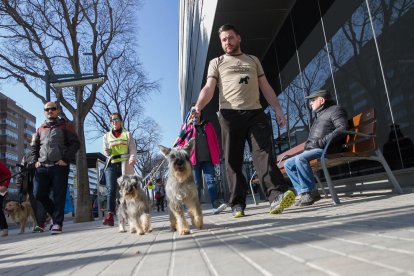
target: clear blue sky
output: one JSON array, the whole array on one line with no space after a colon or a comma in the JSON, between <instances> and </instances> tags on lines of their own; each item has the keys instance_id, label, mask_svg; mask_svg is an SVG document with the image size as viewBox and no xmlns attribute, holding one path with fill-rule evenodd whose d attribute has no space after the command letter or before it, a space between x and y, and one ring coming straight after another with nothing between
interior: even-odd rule
<instances>
[{"instance_id":1,"label":"clear blue sky","mask_svg":"<svg viewBox=\"0 0 414 276\"><path fill-rule=\"evenodd\" d=\"M160 84L160 92L152 95L145 112L146 116L152 117L160 126L162 134L161 144L167 146L171 146L176 139L181 122L178 87L178 0L144 0L143 5L137 16L139 46L138 51L140 58L144 68L148 74L150 80L159 80ZM1 92L13 100L29 112L35 116L37 120L36 125L39 126L44 119L43 108L43 104L22 86L8 84L2 81L0 87ZM101 139L94 142L86 141L88 152L92 152L101 151Z\"/></svg>"}]
</instances>

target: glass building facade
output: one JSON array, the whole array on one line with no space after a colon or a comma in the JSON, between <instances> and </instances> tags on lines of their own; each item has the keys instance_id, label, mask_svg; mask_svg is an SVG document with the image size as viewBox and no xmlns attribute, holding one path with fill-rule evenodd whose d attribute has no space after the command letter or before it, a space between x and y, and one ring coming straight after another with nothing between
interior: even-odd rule
<instances>
[{"instance_id":1,"label":"glass building facade","mask_svg":"<svg viewBox=\"0 0 414 276\"><path fill-rule=\"evenodd\" d=\"M371 107L376 108L377 118L377 137L378 145L393 170L414 167L414 54L414 33L411 29L414 24L414 0L347 0L325 1L308 1L307 13L317 15L309 31L309 24L303 24L303 9L296 4L274 41L263 61L267 68L273 66L272 73L266 73L273 86L288 117L288 125L280 130L273 122L276 154L305 141L314 115L304 97L313 91L321 89L329 89L336 102L345 108L349 117L353 116ZM370 167L369 161L360 166L355 165L354 170ZM311 10L308 3L312 3Z\"/></svg>"},{"instance_id":2,"label":"glass building facade","mask_svg":"<svg viewBox=\"0 0 414 276\"><path fill-rule=\"evenodd\" d=\"M242 0L236 1L221 0L195 1L180 1L180 67L179 71L181 112L183 117L192 102L196 101L202 87L206 82L207 68L209 61L223 53L217 35L218 28L225 23L234 24L241 32L242 40L241 47L243 52L257 56L261 61L267 78L277 95L288 120L287 127L280 128L272 121L275 154L279 154L305 141L315 116L304 97L316 90L325 89L330 91L336 103L344 107L349 118L372 107L376 109L377 125L376 131L378 146L400 182L412 185L411 179L414 172L414 95L412 91L414 87L414 33L410 30L414 23L414 0L318 0L254 1ZM360 161L330 169L333 179L382 172L382 167L375 161ZM212 122L220 135L220 127L217 120L218 99L218 91L203 111L203 116ZM251 175L252 168L247 156L245 173L248 180ZM274 119L273 110L269 107L267 111Z\"/></svg>"}]
</instances>

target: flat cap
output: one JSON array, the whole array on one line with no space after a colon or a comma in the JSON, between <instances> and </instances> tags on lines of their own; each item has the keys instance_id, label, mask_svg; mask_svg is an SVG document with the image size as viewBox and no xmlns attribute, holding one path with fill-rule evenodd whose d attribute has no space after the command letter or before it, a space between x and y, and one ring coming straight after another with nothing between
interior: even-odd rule
<instances>
[{"instance_id":1,"label":"flat cap","mask_svg":"<svg viewBox=\"0 0 414 276\"><path fill-rule=\"evenodd\" d=\"M305 99L309 99L317 97L323 97L323 98L328 100L331 99L331 96L329 91L327 90L318 90L313 92L309 95L305 97Z\"/></svg>"}]
</instances>

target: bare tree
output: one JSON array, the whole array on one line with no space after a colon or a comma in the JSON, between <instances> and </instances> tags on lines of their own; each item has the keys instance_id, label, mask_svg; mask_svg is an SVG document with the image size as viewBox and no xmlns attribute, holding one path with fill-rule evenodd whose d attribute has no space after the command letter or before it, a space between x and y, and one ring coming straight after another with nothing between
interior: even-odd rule
<instances>
[{"instance_id":1,"label":"bare tree","mask_svg":"<svg viewBox=\"0 0 414 276\"><path fill-rule=\"evenodd\" d=\"M94 106L92 107L88 124L94 133L93 139L100 138L103 134L111 129L109 118L111 113L117 112L123 115L124 125L133 135L148 124L155 122L144 118L144 105L150 97L151 93L159 91L159 84L155 81L150 81L144 71L140 62L135 58L136 54L131 53L127 56L123 56L114 62L108 70L108 80L102 87L97 98ZM138 137L136 134L134 137Z\"/></svg>"},{"instance_id":2,"label":"bare tree","mask_svg":"<svg viewBox=\"0 0 414 276\"><path fill-rule=\"evenodd\" d=\"M141 0L73 0L69 1L57 0L40 1L34 0L21 1L17 0L1 0L0 8L0 77L4 79L11 79L23 85L45 104L46 100L42 92L45 78L44 71L49 71L52 76L58 74L81 74L86 72L96 74L100 73L107 74L112 63L121 57L129 53L133 40L133 20L134 14ZM93 85L91 89L87 90L82 87L53 91L53 96L72 116L81 144L76 160L78 192L76 222L92 220L91 205L89 195L89 186L86 156L84 125L85 118L95 102L99 85ZM90 53L85 57L83 53Z\"/></svg>"},{"instance_id":3,"label":"bare tree","mask_svg":"<svg viewBox=\"0 0 414 276\"><path fill-rule=\"evenodd\" d=\"M88 126L94 133L91 139L95 140L101 138L103 134L111 129L109 121L110 113L117 112L122 115L124 123L124 127L129 130L136 142L138 154L137 164L136 168L141 171L141 167L148 163L148 159L152 160L155 150L158 151L155 147L159 142L161 137L160 132L160 128L156 122L152 119L144 116L145 104L150 97L151 93L158 91L159 87L158 82L149 81L140 63L134 55L130 55L122 57L114 62L108 71L108 81L102 86L95 104L91 110Z\"/></svg>"}]
</instances>

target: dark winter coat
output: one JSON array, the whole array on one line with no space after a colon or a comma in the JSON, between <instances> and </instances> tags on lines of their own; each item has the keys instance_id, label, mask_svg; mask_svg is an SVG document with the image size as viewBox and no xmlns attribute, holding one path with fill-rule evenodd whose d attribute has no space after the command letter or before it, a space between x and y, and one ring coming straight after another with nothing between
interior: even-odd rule
<instances>
[{"instance_id":1,"label":"dark winter coat","mask_svg":"<svg viewBox=\"0 0 414 276\"><path fill-rule=\"evenodd\" d=\"M52 122L45 121L37 130L33 138L31 146L32 146L32 154L33 158L41 163L53 165L56 161L62 160L69 164L70 162L75 160L76 154L80 145L79 139L72 123L62 118L59 118Z\"/></svg>"},{"instance_id":2,"label":"dark winter coat","mask_svg":"<svg viewBox=\"0 0 414 276\"><path fill-rule=\"evenodd\" d=\"M316 148L324 148L331 137L334 137L329 148L329 153L339 152L342 150L341 145L343 144L345 135L340 132L346 130L348 125L347 120L347 114L345 110L341 107L337 105L331 104L326 103L321 109L317 111L316 116L317 116L312 125L310 131L307 141L305 143L305 150L308 150Z\"/></svg>"}]
</instances>

